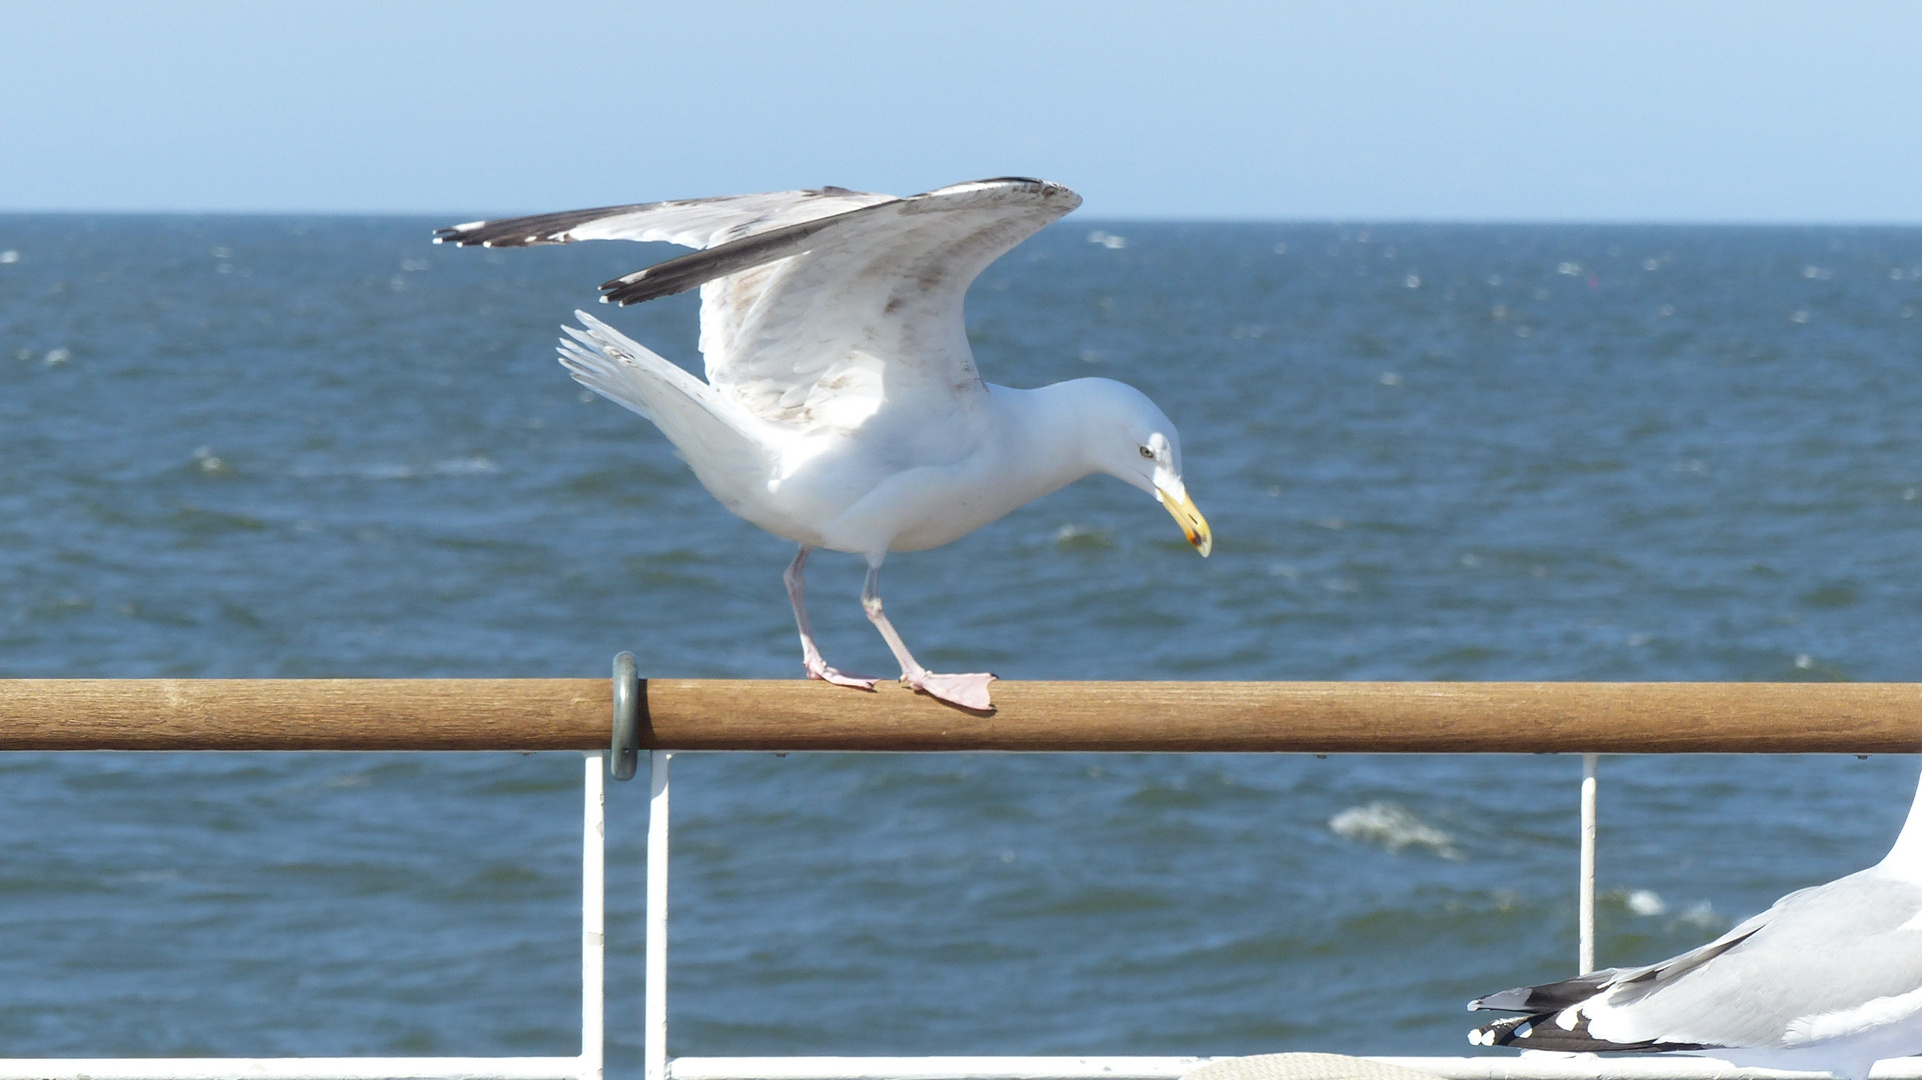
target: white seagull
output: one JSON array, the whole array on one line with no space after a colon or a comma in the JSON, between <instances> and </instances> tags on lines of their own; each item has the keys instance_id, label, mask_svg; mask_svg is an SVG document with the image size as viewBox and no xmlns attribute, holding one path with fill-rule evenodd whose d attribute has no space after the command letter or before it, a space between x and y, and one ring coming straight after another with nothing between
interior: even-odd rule
<instances>
[{"instance_id":1,"label":"white seagull","mask_svg":"<svg viewBox=\"0 0 1922 1080\"><path fill-rule=\"evenodd\" d=\"M1826 884L1797 891L1703 947L1646 967L1605 970L1551 984L1507 990L1471 1002L1468 1008L1524 1012L1471 1031L1469 1039L1479 1045L1566 1051L1692 1052L1748 1067L1829 1072L1847 1080L1865 1080L1876 1060L1922 1053L1922 791L1921 786L1893 850L1877 865Z\"/></svg>"},{"instance_id":2,"label":"white seagull","mask_svg":"<svg viewBox=\"0 0 1922 1080\"><path fill-rule=\"evenodd\" d=\"M931 674L914 659L882 611L878 571L888 552L924 550L948 543L1086 475L1106 472L1160 499L1204 557L1213 545L1209 526L1184 490L1180 437L1170 420L1142 393L1117 381L1087 377L1024 391L983 382L964 333L963 302L969 284L988 264L1081 202L1064 186L1032 179L1002 178L960 184L905 198L835 188L638 204L465 224L437 230L434 241L503 248L602 239L665 241L700 250L604 283L601 301L632 304L700 287L704 382L583 312L561 347L561 362L583 386L648 418L667 436L707 490L732 512L801 546L785 575L809 678L871 690L876 680L841 673L825 663L812 635L803 599L803 570L813 548L860 554L868 563L862 606L898 661L907 685L965 709L988 710L990 674Z\"/></svg>"}]
</instances>

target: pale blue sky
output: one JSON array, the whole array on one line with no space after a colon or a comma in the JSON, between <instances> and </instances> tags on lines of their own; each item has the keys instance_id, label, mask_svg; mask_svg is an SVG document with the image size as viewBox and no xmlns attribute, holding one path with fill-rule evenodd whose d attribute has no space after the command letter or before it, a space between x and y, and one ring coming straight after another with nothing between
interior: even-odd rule
<instances>
[{"instance_id":1,"label":"pale blue sky","mask_svg":"<svg viewBox=\"0 0 1922 1080\"><path fill-rule=\"evenodd\" d=\"M1113 4L978 0L963 4L796 3L434 2L113 3L0 0L0 209L505 213L834 183L901 194L986 175L1036 174L1080 189L1091 218L1922 222L1922 4L1538 3Z\"/></svg>"}]
</instances>

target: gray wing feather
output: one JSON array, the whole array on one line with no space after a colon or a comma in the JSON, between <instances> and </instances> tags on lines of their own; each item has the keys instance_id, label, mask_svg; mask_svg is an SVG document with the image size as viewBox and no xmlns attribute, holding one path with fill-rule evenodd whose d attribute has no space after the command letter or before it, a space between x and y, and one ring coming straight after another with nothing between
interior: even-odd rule
<instances>
[{"instance_id":1,"label":"gray wing feather","mask_svg":"<svg viewBox=\"0 0 1922 1080\"><path fill-rule=\"evenodd\" d=\"M895 197L833 187L614 206L496 220L477 221L435 230L434 242L464 246L517 247L595 240L625 240L672 243L697 249L823 216L830 216Z\"/></svg>"},{"instance_id":2,"label":"gray wing feather","mask_svg":"<svg viewBox=\"0 0 1922 1080\"><path fill-rule=\"evenodd\" d=\"M1885 873L1877 867L1785 896L1770 908L1703 947L1643 968L1613 970L1545 986L1519 988L1478 999L1470 1007L1525 1010L1534 1015L1490 1025L1479 1033L1506 1045L1546 1047L1554 1039L1578 1036L1595 1040L1600 1048L1777 1048L1796 1045L1798 1031L1810 1017L1851 1011L1875 1000L1922 989L1922 931L1912 927L1922 907L1922 885Z\"/></svg>"},{"instance_id":3,"label":"gray wing feather","mask_svg":"<svg viewBox=\"0 0 1922 1080\"><path fill-rule=\"evenodd\" d=\"M1824 885L1792 893L1727 936L1748 930L1724 952L1673 977L1625 985L1603 997L1601 1009L1590 1007L1591 1028L1612 1039L1619 1033L1664 1033L1668 1039L1734 1047L1776 1047L1791 1041L1797 1023L1815 1015L1853 1010L1875 999L1903 994L1922 987L1922 932L1904 927L1922 910L1922 887L1872 868Z\"/></svg>"},{"instance_id":4,"label":"gray wing feather","mask_svg":"<svg viewBox=\"0 0 1922 1080\"><path fill-rule=\"evenodd\" d=\"M712 280L808 251L814 235L843 224L852 216L872 212L871 207L753 233L602 283L603 302L630 305L694 289Z\"/></svg>"}]
</instances>

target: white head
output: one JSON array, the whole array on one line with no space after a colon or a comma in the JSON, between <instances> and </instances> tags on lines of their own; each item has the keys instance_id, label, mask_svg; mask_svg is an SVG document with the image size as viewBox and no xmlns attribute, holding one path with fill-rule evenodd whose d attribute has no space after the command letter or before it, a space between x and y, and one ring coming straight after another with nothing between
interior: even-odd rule
<instances>
[{"instance_id":1,"label":"white head","mask_svg":"<svg viewBox=\"0 0 1922 1080\"><path fill-rule=\"evenodd\" d=\"M1071 381L1083 407L1083 433L1093 469L1116 477L1156 497L1181 526L1188 540L1205 558L1212 550L1212 534L1208 523L1186 493L1182 477L1182 452L1179 434L1164 413L1140 391L1114 380L1091 378Z\"/></svg>"}]
</instances>

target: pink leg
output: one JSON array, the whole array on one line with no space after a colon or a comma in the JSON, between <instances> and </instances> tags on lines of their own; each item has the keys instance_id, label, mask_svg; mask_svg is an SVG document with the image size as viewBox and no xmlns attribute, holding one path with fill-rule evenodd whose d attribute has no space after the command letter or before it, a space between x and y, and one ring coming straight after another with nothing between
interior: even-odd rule
<instances>
[{"instance_id":1,"label":"pink leg","mask_svg":"<svg viewBox=\"0 0 1922 1080\"><path fill-rule=\"evenodd\" d=\"M997 676L985 673L957 674L938 674L929 672L914 659L884 613L878 589L879 563L871 562L861 597L864 609L904 669L900 680L913 688L945 702L972 710L985 711L992 708L988 687Z\"/></svg>"},{"instance_id":2,"label":"pink leg","mask_svg":"<svg viewBox=\"0 0 1922 1080\"><path fill-rule=\"evenodd\" d=\"M783 575L797 623L803 649L804 667L809 678L826 681L834 685L853 687L870 691L875 688L876 680L862 677L846 675L826 665L813 639L810 623L805 609L803 571L811 551L810 547L803 545Z\"/></svg>"}]
</instances>

